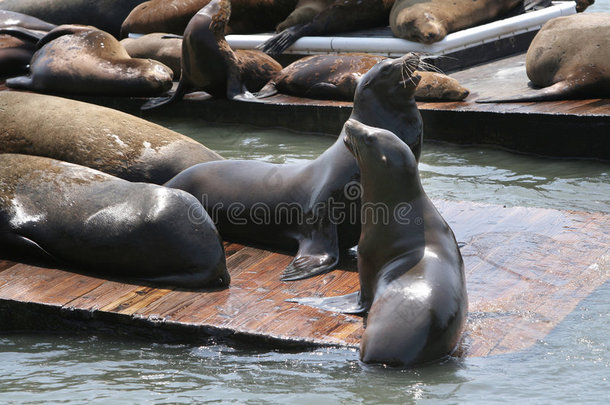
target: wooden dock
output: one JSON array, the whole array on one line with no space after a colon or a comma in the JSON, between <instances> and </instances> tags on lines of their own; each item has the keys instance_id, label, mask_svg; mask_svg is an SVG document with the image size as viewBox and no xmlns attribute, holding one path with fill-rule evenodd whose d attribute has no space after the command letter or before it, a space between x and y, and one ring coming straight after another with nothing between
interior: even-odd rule
<instances>
[{"instance_id":1,"label":"wooden dock","mask_svg":"<svg viewBox=\"0 0 610 405\"><path fill-rule=\"evenodd\" d=\"M331 296L357 291L359 287L354 262L347 259L340 269L308 280L287 283L278 281L282 271L292 256L226 242L227 263L232 277L231 287L213 292L157 288L145 285L107 280L58 270L0 261L0 331L47 329L101 334L105 333L167 341L201 341L211 336L257 344L266 343L280 348L318 346L357 347L363 331L361 317L332 313L283 301L294 296ZM458 240L465 243L462 252L465 263L469 300L469 318L462 351L466 356L486 356L526 349L547 334L584 298L610 278L610 215L520 207L508 208L497 205L439 200L434 202L452 227Z\"/></svg>"},{"instance_id":2,"label":"wooden dock","mask_svg":"<svg viewBox=\"0 0 610 405\"><path fill-rule=\"evenodd\" d=\"M525 54L519 54L450 74L470 90L471 94L462 102L417 102L424 122L424 139L466 145L483 145L536 155L567 158L588 158L610 160L610 99L569 100L544 102L481 104L474 101L480 97L517 94L524 91L532 91L527 88L528 81L525 71ZM75 99L113 108L149 119L168 117L173 118L198 119L214 122L247 124L266 127L282 127L298 131L338 135L352 110L352 102L325 101L278 95L255 102L239 102L222 99L215 99L195 94L180 102L149 111L141 111L140 107L146 100L126 97L105 97L65 96ZM0 83L0 91L6 91L6 87Z\"/></svg>"}]
</instances>

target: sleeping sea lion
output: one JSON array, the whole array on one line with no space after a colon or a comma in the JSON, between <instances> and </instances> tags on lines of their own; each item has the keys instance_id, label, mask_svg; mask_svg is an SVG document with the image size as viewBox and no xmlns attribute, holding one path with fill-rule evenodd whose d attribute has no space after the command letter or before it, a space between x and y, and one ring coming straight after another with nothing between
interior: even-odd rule
<instances>
[{"instance_id":1,"label":"sleeping sea lion","mask_svg":"<svg viewBox=\"0 0 610 405\"><path fill-rule=\"evenodd\" d=\"M30 75L9 79L5 82L8 87L41 92L95 95L150 96L160 94L170 89L172 85L172 71L166 66L153 60L131 58L117 40L108 33L89 26L62 25L52 30L37 43L38 49L30 61Z\"/></svg>"},{"instance_id":2,"label":"sleeping sea lion","mask_svg":"<svg viewBox=\"0 0 610 405\"><path fill-rule=\"evenodd\" d=\"M188 193L151 184L129 182L89 168L43 157L15 154L0 154L0 258L47 266L56 266L106 277L134 278L140 280L191 288L228 286L230 279L226 266L223 245L213 224L198 201Z\"/></svg>"}]
</instances>

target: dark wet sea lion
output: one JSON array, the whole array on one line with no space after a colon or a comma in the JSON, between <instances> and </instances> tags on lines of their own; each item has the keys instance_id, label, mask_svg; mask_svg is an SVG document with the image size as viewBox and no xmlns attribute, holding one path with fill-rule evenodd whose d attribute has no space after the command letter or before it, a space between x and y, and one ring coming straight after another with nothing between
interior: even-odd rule
<instances>
[{"instance_id":1,"label":"dark wet sea lion","mask_svg":"<svg viewBox=\"0 0 610 405\"><path fill-rule=\"evenodd\" d=\"M361 170L362 198L362 231L358 245L358 270L361 292L341 297L295 299L291 301L327 309L348 312L368 312L365 330L360 345L360 359L365 363L378 363L398 367L406 367L437 360L452 353L457 347L467 316L467 295L462 257L452 231L426 195L421 185L416 159L409 148L391 132L367 126L351 118L345 125L345 144L355 157Z\"/></svg>"},{"instance_id":2,"label":"dark wet sea lion","mask_svg":"<svg viewBox=\"0 0 610 405\"><path fill-rule=\"evenodd\" d=\"M190 288L229 286L230 277L226 268L223 245L213 224L198 201L188 193L146 183L132 183L89 168L43 157L14 154L0 154L0 258L50 266L59 266L109 277L132 278Z\"/></svg>"},{"instance_id":3,"label":"dark wet sea lion","mask_svg":"<svg viewBox=\"0 0 610 405\"><path fill-rule=\"evenodd\" d=\"M181 73L181 64L182 38L174 35L170 35L163 33L151 33L138 38L126 38L120 41L121 44L132 58L149 58L160 62L172 69L174 81L179 80Z\"/></svg>"},{"instance_id":4,"label":"dark wet sea lion","mask_svg":"<svg viewBox=\"0 0 610 405\"><path fill-rule=\"evenodd\" d=\"M28 29L48 32L57 26L37 18L22 13L0 9L0 28L15 26L17 26ZM3 2L0 1L0 7L2 7Z\"/></svg>"},{"instance_id":5,"label":"dark wet sea lion","mask_svg":"<svg viewBox=\"0 0 610 405\"><path fill-rule=\"evenodd\" d=\"M182 44L181 77L177 90L172 96L151 100L141 108L149 109L180 100L187 91L203 90L214 97L231 99L242 98L254 98L250 92L260 90L275 74L281 70L281 65L272 58L260 51L243 50L233 51L224 38L225 27L231 15L231 4L229 0L212 0L193 17L185 30Z\"/></svg>"},{"instance_id":6,"label":"dark wet sea lion","mask_svg":"<svg viewBox=\"0 0 610 405\"><path fill-rule=\"evenodd\" d=\"M260 49L271 55L277 55L282 53L301 37L306 36L320 36L382 26L386 26L389 13L395 0L300 0L295 10L288 19L278 26L279 33L260 45Z\"/></svg>"},{"instance_id":7,"label":"dark wet sea lion","mask_svg":"<svg viewBox=\"0 0 610 405\"><path fill-rule=\"evenodd\" d=\"M610 13L586 13L554 18L546 22L533 39L526 56L526 71L533 87L543 88L535 91L529 91L515 97L478 99L477 102L537 101L582 98L610 98Z\"/></svg>"},{"instance_id":8,"label":"dark wet sea lion","mask_svg":"<svg viewBox=\"0 0 610 405\"><path fill-rule=\"evenodd\" d=\"M285 67L256 94L256 98L265 98L279 93L316 99L323 99L352 101L359 80L375 64L388 58L364 53L345 53L333 55L314 55L302 58ZM470 92L461 86L457 80L438 72L417 71L421 79L415 93L415 99L419 101L444 100L458 101L464 99Z\"/></svg>"},{"instance_id":9,"label":"dark wet sea lion","mask_svg":"<svg viewBox=\"0 0 610 405\"><path fill-rule=\"evenodd\" d=\"M441 0L396 0L390 14L390 26L395 37L428 44L442 40L447 34L477 25L494 19L522 4L524 0L455 0L451 1Z\"/></svg>"},{"instance_id":10,"label":"dark wet sea lion","mask_svg":"<svg viewBox=\"0 0 610 405\"><path fill-rule=\"evenodd\" d=\"M161 184L188 167L198 163L221 159L222 157L199 143L183 135L137 117L112 109L77 101L57 97L23 92L5 91L0 93L0 153L18 153L50 157L93 168L127 180Z\"/></svg>"},{"instance_id":11,"label":"dark wet sea lion","mask_svg":"<svg viewBox=\"0 0 610 405\"><path fill-rule=\"evenodd\" d=\"M224 238L255 242L288 249L298 248L296 256L283 273L282 280L295 280L312 276L332 269L338 261L340 249L347 249L355 245L360 234L359 201L358 189L353 187L359 178L359 170L355 160L339 139L314 161L298 164L274 164L257 161L226 161L201 164L185 170L164 185L179 188L189 192L202 201ZM416 156L420 155L422 139L422 119L412 97L420 77L410 75L419 63L419 56L407 53L403 58L382 60L367 72L358 83L351 117L360 121L390 129L412 148Z\"/></svg>"},{"instance_id":12,"label":"dark wet sea lion","mask_svg":"<svg viewBox=\"0 0 610 405\"><path fill-rule=\"evenodd\" d=\"M145 0L26 0L0 0L0 9L18 12L38 18L53 24L73 24L92 25L117 37L122 23L132 9Z\"/></svg>"},{"instance_id":13,"label":"dark wet sea lion","mask_svg":"<svg viewBox=\"0 0 610 405\"><path fill-rule=\"evenodd\" d=\"M211 0L149 0L134 8L122 24L122 38L131 33L143 34L157 32L166 32L181 35L192 17L202 8L208 4ZM274 28L277 23L283 19L293 10L298 0L231 0L233 10L231 19L226 28L226 33L252 33L269 31Z\"/></svg>"},{"instance_id":14,"label":"dark wet sea lion","mask_svg":"<svg viewBox=\"0 0 610 405\"><path fill-rule=\"evenodd\" d=\"M153 60L131 58L117 40L106 32L87 26L62 25L49 32L37 45L40 49L32 57L29 75L6 80L7 87L43 92L94 95L133 96L150 96L162 94L172 87L172 71L166 66Z\"/></svg>"}]
</instances>

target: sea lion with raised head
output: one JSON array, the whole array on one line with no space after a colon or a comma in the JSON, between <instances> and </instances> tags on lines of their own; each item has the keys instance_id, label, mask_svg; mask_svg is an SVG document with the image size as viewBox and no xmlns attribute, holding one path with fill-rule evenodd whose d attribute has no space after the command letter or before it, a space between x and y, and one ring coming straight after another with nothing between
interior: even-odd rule
<instances>
[{"instance_id":1,"label":"sea lion with raised head","mask_svg":"<svg viewBox=\"0 0 610 405\"><path fill-rule=\"evenodd\" d=\"M300 0L295 9L277 28L278 33L260 45L259 48L270 55L279 55L300 38L304 36L321 36L376 27L386 26L389 13L395 0Z\"/></svg>"},{"instance_id":2,"label":"sea lion with raised head","mask_svg":"<svg viewBox=\"0 0 610 405\"><path fill-rule=\"evenodd\" d=\"M231 160L201 164L185 170L164 185L189 192L202 201L224 238L260 243L287 249L297 249L296 256L283 273L282 280L296 280L312 276L332 269L338 262L340 249L348 249L356 244L360 233L360 217L354 214L359 212L360 202L357 190L352 187L359 178L359 171L355 159L342 144L341 137L316 159L307 163L278 165L259 161ZM400 58L384 60L378 63L363 76L357 86L351 117L362 122L390 129L412 148L416 157L420 155L423 134L421 117L413 97L420 76L412 74L419 64L419 57L414 54L407 54Z\"/></svg>"},{"instance_id":3,"label":"sea lion with raised head","mask_svg":"<svg viewBox=\"0 0 610 405\"><path fill-rule=\"evenodd\" d=\"M321 99L353 101L356 88L359 80L373 65L388 58L385 57L362 53L343 53L334 55L314 55L302 58L285 67L256 94L256 98L265 98L279 93L315 99ZM418 75L422 78L415 92L415 100L422 101L457 101L462 100L469 94L468 90L461 86L457 80L441 73L419 70ZM421 62L419 68L426 68L425 62Z\"/></svg>"},{"instance_id":4,"label":"sea lion with raised head","mask_svg":"<svg viewBox=\"0 0 610 405\"><path fill-rule=\"evenodd\" d=\"M610 13L586 13L554 18L546 22L531 42L526 55L526 73L531 82L531 87L539 88L513 97L478 99L477 102L511 102L590 98L610 98Z\"/></svg>"},{"instance_id":5,"label":"sea lion with raised head","mask_svg":"<svg viewBox=\"0 0 610 405\"><path fill-rule=\"evenodd\" d=\"M14 154L0 154L0 258L47 266L57 266L107 277L129 278L189 288L214 287L227 287L231 278L227 272L223 246L215 227L199 202L188 193L151 184L129 182L89 168L43 157Z\"/></svg>"},{"instance_id":6,"label":"sea lion with raised head","mask_svg":"<svg viewBox=\"0 0 610 405\"><path fill-rule=\"evenodd\" d=\"M378 363L398 367L407 367L440 359L455 352L466 320L468 306L463 261L453 232L428 198L421 185L416 159L410 149L390 131L370 127L350 118L345 125L345 144L357 161L361 171L362 197L362 230L358 245L358 270L361 292L341 297L295 299L291 301L342 312L367 313L366 326L360 345L360 359L365 363Z\"/></svg>"},{"instance_id":7,"label":"sea lion with raised head","mask_svg":"<svg viewBox=\"0 0 610 405\"><path fill-rule=\"evenodd\" d=\"M251 93L260 90L275 74L281 70L281 65L272 58L262 52L249 50L243 50L233 51L225 39L224 31L231 14L231 4L229 0L212 0L193 17L185 30L182 44L181 75L180 81L175 93L171 96L154 99L143 105L141 109L149 109L180 100L187 91L202 90L217 98L239 99L244 98L255 98Z\"/></svg>"},{"instance_id":8,"label":"sea lion with raised head","mask_svg":"<svg viewBox=\"0 0 610 405\"><path fill-rule=\"evenodd\" d=\"M44 156L90 167L127 180L162 184L183 170L198 163L222 159L221 156L188 137L145 120L113 109L73 100L57 97L23 92L5 91L0 93L0 153L17 153Z\"/></svg>"},{"instance_id":9,"label":"sea lion with raised head","mask_svg":"<svg viewBox=\"0 0 610 405\"><path fill-rule=\"evenodd\" d=\"M125 96L150 96L162 94L172 87L172 70L161 63L147 59L131 58L118 41L108 33L89 26L62 25L52 30L37 43L38 49L31 59L29 75L8 79L6 85L12 88L43 92L92 95Z\"/></svg>"}]
</instances>

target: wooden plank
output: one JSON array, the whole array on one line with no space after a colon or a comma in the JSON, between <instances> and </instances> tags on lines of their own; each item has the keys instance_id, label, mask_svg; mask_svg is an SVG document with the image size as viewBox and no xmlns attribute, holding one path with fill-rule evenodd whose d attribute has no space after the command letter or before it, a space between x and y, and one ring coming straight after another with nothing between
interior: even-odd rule
<instances>
[{"instance_id":1,"label":"wooden plank","mask_svg":"<svg viewBox=\"0 0 610 405\"><path fill-rule=\"evenodd\" d=\"M507 207L477 203L436 200L435 204L451 225L458 240L465 243L462 252L465 264L469 301L469 318L463 350L467 356L494 355L527 348L543 337L554 327L585 297L610 278L610 215L601 213L584 213L525 207ZM282 269L293 259L290 255L275 253L237 244L225 243L228 253L227 263L233 278L230 288L219 291L193 291L161 289L93 278L63 271L16 264L0 272L0 303L34 303L66 309L78 309L91 312L94 319L96 313L113 314L125 317L121 323L127 325L135 318L152 328L172 327L173 334L204 327L209 333L222 331L290 343L328 344L357 347L363 331L361 318L343 314L336 314L284 301L292 297L342 295L359 290L358 275L353 271L336 270L314 278L293 282L279 282ZM18 307L25 311L32 307Z\"/></svg>"}]
</instances>

